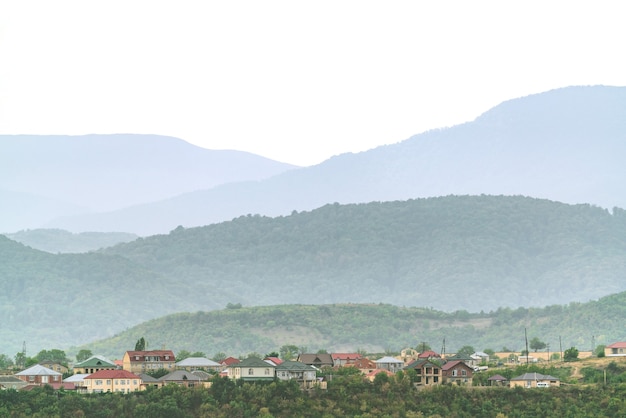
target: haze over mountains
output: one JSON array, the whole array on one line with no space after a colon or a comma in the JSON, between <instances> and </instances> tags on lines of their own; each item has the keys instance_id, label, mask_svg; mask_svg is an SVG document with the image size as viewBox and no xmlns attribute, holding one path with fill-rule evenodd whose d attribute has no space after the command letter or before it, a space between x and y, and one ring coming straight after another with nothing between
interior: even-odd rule
<instances>
[{"instance_id":1,"label":"haze over mountains","mask_svg":"<svg viewBox=\"0 0 626 418\"><path fill-rule=\"evenodd\" d=\"M132 141L111 137L95 137L108 143L109 163L124 155L107 177L77 175L64 178L51 174L54 184L72 184L80 176L80 187L72 187L53 196L58 201L53 214L63 216L48 222L20 224L19 228L54 227L76 232L91 231L120 231L146 235L168 232L179 225L190 227L228 220L243 214L285 215L294 210L309 210L331 202L348 203L391 200L457 194L527 195L570 203L589 203L609 208L626 206L626 170L622 169L626 156L626 87L593 86L564 88L505 102L488 111L472 122L420 134L394 145L379 147L366 152L340 155L315 166L297 169L276 163L262 173L256 166L238 177L232 173L241 171L243 165L225 164L231 174L204 186L199 181L197 171L182 180L176 176L189 159L211 152L190 146L185 158L172 151L157 151L161 159L142 158L141 152L146 146L132 152ZM83 142L57 149L53 142L33 160L26 152L14 158L12 171L4 167L0 189L50 196L52 185L36 191L34 180L26 191L25 180L13 180L18 169L20 173L36 172L39 176L55 172L54 161L62 161L78 174L98 161L85 164L74 158L87 148L92 138L82 138ZM142 160L143 182L129 181L128 167ZM88 214L79 214L79 210L62 206L62 202L85 206L90 201L94 210ZM222 172L221 156L208 163L213 174ZM160 145L152 138L147 138L156 150ZM36 168L47 159L46 170ZM102 190L118 190L114 197ZM59 153L75 156L60 160Z\"/></svg>"},{"instance_id":2,"label":"haze over mountains","mask_svg":"<svg viewBox=\"0 0 626 418\"><path fill-rule=\"evenodd\" d=\"M250 305L352 303L376 303L480 311L506 306L541 306L593 299L626 290L626 215L626 169L626 87L572 87L505 102L470 123L420 134L405 141L356 154L339 155L313 167L299 168L244 153L204 150L174 138L152 136L0 137L0 232L47 226L73 231L116 231L148 236L129 243L86 254L53 254L28 248L0 235L0 316L0 340L10 343L9 352L26 340L35 347L79 344L115 334L138 323L171 313L223 308L228 302Z\"/></svg>"},{"instance_id":3,"label":"haze over mountains","mask_svg":"<svg viewBox=\"0 0 626 418\"><path fill-rule=\"evenodd\" d=\"M118 134L113 135L57 136L42 136L24 135L0 136L0 202L0 232L14 232L21 229L42 227L56 217L115 210L138 204L160 200L184 193L207 189L223 183L243 181L259 181L295 167L241 151L220 151L203 149L176 138L153 135Z\"/></svg>"},{"instance_id":4,"label":"haze over mountains","mask_svg":"<svg viewBox=\"0 0 626 418\"><path fill-rule=\"evenodd\" d=\"M55 254L34 250L0 235L0 344L11 344L15 349L25 340L33 347L81 344L118 333L144 321L172 313L218 310L230 303L246 306L287 304L378 303L432 308L446 311L465 310L472 312L495 310L501 307L537 307L592 299L626 290L626 211L617 208L614 213L588 205L573 205L522 197L490 196L453 196L403 201L346 205L330 204L310 212L298 212L285 217L242 216L227 222L189 229L177 228L168 234L148 237L87 254Z\"/></svg>"}]
</instances>

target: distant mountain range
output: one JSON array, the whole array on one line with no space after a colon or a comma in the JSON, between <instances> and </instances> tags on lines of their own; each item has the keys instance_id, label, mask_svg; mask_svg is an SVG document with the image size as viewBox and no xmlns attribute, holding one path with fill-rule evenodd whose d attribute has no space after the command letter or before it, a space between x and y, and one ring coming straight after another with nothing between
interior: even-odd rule
<instances>
[{"instance_id":1,"label":"distant mountain range","mask_svg":"<svg viewBox=\"0 0 626 418\"><path fill-rule=\"evenodd\" d=\"M361 153L340 155L315 166L286 171L261 181L231 182L202 190L198 184L187 193L155 202L156 194L137 205L129 205L142 199L127 200L126 208L105 213L70 214L44 225L73 231L122 231L145 235L168 232L179 225L186 227L205 225L247 214L285 215L294 210L309 210L332 202L345 203L398 200L454 194L526 195L569 203L589 203L609 208L626 206L626 171L622 168L626 157L626 87L593 86L564 88L504 102L469 123L423 133L396 144L383 146ZM123 174L118 174L111 182L132 196ZM158 170L175 163L173 154L170 162L163 162L154 169L154 190L162 186L156 181ZM124 145L120 144L115 152L124 153ZM95 192L102 186L93 184Z\"/></svg>"},{"instance_id":2,"label":"distant mountain range","mask_svg":"<svg viewBox=\"0 0 626 418\"><path fill-rule=\"evenodd\" d=\"M0 170L0 232L15 232L21 229L41 228L57 217L75 216L121 209L129 206L162 200L185 193L208 189L224 183L246 181L258 181L296 167L244 152L207 150L190 144L176 138L154 135L119 134L115 135L58 136L0 135L0 154L3 158Z\"/></svg>"},{"instance_id":3,"label":"distant mountain range","mask_svg":"<svg viewBox=\"0 0 626 418\"><path fill-rule=\"evenodd\" d=\"M142 322L168 314L221 309L229 303L246 306L288 304L375 303L432 308L447 311L466 310L473 312L496 310L500 307L534 307L590 300L626 290L626 210L609 211L589 205L571 205L525 197L451 196L403 201L346 205L330 204L309 212L299 212L283 217L242 216L230 221L198 228L176 228L168 234L144 238L87 254L52 254L31 249L0 235L0 352L11 353L26 340L31 347L74 346L113 335Z\"/></svg>"}]
</instances>

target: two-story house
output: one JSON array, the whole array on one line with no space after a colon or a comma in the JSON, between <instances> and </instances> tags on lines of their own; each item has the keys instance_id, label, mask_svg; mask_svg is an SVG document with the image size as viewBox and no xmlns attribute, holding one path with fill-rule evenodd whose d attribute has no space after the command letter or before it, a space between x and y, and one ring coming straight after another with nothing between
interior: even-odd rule
<instances>
[{"instance_id":1,"label":"two-story house","mask_svg":"<svg viewBox=\"0 0 626 418\"><path fill-rule=\"evenodd\" d=\"M311 387L317 380L316 373L316 369L312 366L302 363L294 361L285 361L275 367L276 375L279 380L294 380L301 384L305 388Z\"/></svg>"},{"instance_id":2,"label":"two-story house","mask_svg":"<svg viewBox=\"0 0 626 418\"><path fill-rule=\"evenodd\" d=\"M259 358L253 357L249 357L237 363L233 364L228 368L228 377L235 380L240 379L247 381L264 381L262 380L270 381L275 379L275 366Z\"/></svg>"},{"instance_id":3,"label":"two-story house","mask_svg":"<svg viewBox=\"0 0 626 418\"><path fill-rule=\"evenodd\" d=\"M444 382L457 384L462 385L469 385L471 386L473 378L473 369L462 361L457 360L455 361L449 361L441 366L442 375Z\"/></svg>"},{"instance_id":4,"label":"two-story house","mask_svg":"<svg viewBox=\"0 0 626 418\"><path fill-rule=\"evenodd\" d=\"M98 371L103 370L113 370L118 369L114 362L102 356L95 355L81 362L75 364L73 367L74 374L92 374Z\"/></svg>"},{"instance_id":5,"label":"two-story house","mask_svg":"<svg viewBox=\"0 0 626 418\"><path fill-rule=\"evenodd\" d=\"M351 364L360 359L364 357L358 353L331 353L331 359L332 357L334 367L340 367L345 366Z\"/></svg>"},{"instance_id":6,"label":"two-story house","mask_svg":"<svg viewBox=\"0 0 626 418\"><path fill-rule=\"evenodd\" d=\"M38 364L35 365L15 374L15 376L27 383L33 385L41 385L57 383L62 383L62 373L50 369Z\"/></svg>"},{"instance_id":7,"label":"two-story house","mask_svg":"<svg viewBox=\"0 0 626 418\"><path fill-rule=\"evenodd\" d=\"M435 385L442 383L442 374L440 365L432 361L425 359L419 359L412 362L403 369L406 370L414 370L417 376L415 384L417 387Z\"/></svg>"},{"instance_id":8,"label":"two-story house","mask_svg":"<svg viewBox=\"0 0 626 418\"><path fill-rule=\"evenodd\" d=\"M176 360L173 351L169 350L152 350L150 351L128 351L124 354L123 361L123 370L138 374L164 369L168 371L174 371L176 368Z\"/></svg>"},{"instance_id":9,"label":"two-story house","mask_svg":"<svg viewBox=\"0 0 626 418\"><path fill-rule=\"evenodd\" d=\"M108 392L129 393L137 391L141 389L142 381L140 376L125 370L102 370L87 376L83 379L84 388L87 393L101 393Z\"/></svg>"}]
</instances>

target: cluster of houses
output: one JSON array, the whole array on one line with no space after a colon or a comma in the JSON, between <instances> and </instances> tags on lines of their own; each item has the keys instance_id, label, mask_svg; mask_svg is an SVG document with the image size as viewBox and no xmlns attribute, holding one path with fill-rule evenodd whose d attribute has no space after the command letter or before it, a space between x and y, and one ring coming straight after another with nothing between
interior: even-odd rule
<instances>
[{"instance_id":1,"label":"cluster of houses","mask_svg":"<svg viewBox=\"0 0 626 418\"><path fill-rule=\"evenodd\" d=\"M219 374L235 380L252 381L295 380L304 388L318 387L326 388L326 380L317 376L319 371L326 368L354 367L372 382L380 372L391 376L398 372L412 370L415 375L414 384L418 387L425 387L447 383L462 385L472 385L474 374L483 371L490 359L487 353L477 352L469 356L454 355L443 356L431 350L427 350L420 353L412 349L405 349L396 357L387 356L374 360L357 353L301 353L295 361L284 361L276 357L257 358L252 356L242 360L232 357L216 362L206 358L192 357L177 362L174 353L170 350L127 351L121 360L112 361L102 356L94 356L73 365L72 371L61 364L42 362L12 375L0 376L0 388L26 390L36 386L49 385L55 389L74 390L83 393L117 392L128 393L143 390L151 386L157 387L174 384L190 387L210 387L212 376ZM559 379L552 376L535 373L527 373L509 380L497 374L488 379L489 385L533 387L552 387L561 385ZM626 341L606 346L606 356L626 356ZM155 378L149 374L158 370L168 372L161 377ZM71 371L72 375L63 379Z\"/></svg>"}]
</instances>

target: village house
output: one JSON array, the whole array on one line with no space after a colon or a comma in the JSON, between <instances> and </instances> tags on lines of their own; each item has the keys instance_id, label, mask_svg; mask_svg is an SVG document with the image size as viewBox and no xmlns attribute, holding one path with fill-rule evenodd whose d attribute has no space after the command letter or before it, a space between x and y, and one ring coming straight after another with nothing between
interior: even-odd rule
<instances>
[{"instance_id":1,"label":"village house","mask_svg":"<svg viewBox=\"0 0 626 418\"><path fill-rule=\"evenodd\" d=\"M418 359L426 359L430 360L435 359L440 359L441 355L432 350L427 350L418 354Z\"/></svg>"},{"instance_id":2,"label":"village house","mask_svg":"<svg viewBox=\"0 0 626 418\"><path fill-rule=\"evenodd\" d=\"M211 370L217 372L221 371L223 366L218 363L206 358L200 357L190 357L176 363L176 370L185 370L189 372L199 370L207 371Z\"/></svg>"},{"instance_id":3,"label":"village house","mask_svg":"<svg viewBox=\"0 0 626 418\"><path fill-rule=\"evenodd\" d=\"M492 376L487 379L489 386L508 386L508 380L504 377L498 374Z\"/></svg>"},{"instance_id":4,"label":"village house","mask_svg":"<svg viewBox=\"0 0 626 418\"><path fill-rule=\"evenodd\" d=\"M299 383L303 388L310 388L317 380L315 368L309 365L295 361L285 361L276 367L276 377L280 380L294 380Z\"/></svg>"},{"instance_id":5,"label":"village house","mask_svg":"<svg viewBox=\"0 0 626 418\"><path fill-rule=\"evenodd\" d=\"M21 379L12 375L0 375L0 390L12 389L17 390L22 389L29 384Z\"/></svg>"},{"instance_id":6,"label":"village house","mask_svg":"<svg viewBox=\"0 0 626 418\"><path fill-rule=\"evenodd\" d=\"M221 367L222 365L222 370L223 370L231 366L232 365L240 362L240 360L236 358L232 357L228 357L226 358L220 362Z\"/></svg>"},{"instance_id":7,"label":"village house","mask_svg":"<svg viewBox=\"0 0 626 418\"><path fill-rule=\"evenodd\" d=\"M202 378L188 371L184 370L176 370L158 379L162 385L173 384L186 387L196 387L205 386Z\"/></svg>"},{"instance_id":8,"label":"village house","mask_svg":"<svg viewBox=\"0 0 626 418\"><path fill-rule=\"evenodd\" d=\"M150 351L128 351L124 354L123 361L123 370L125 370L135 374L146 373L162 369L173 371L175 370L176 362L174 354L171 350L154 350Z\"/></svg>"},{"instance_id":9,"label":"village house","mask_svg":"<svg viewBox=\"0 0 626 418\"><path fill-rule=\"evenodd\" d=\"M317 368L319 369L323 367L333 367L334 363L331 355L327 353L320 353L314 354L308 353L304 353L298 355L297 361Z\"/></svg>"},{"instance_id":10,"label":"village house","mask_svg":"<svg viewBox=\"0 0 626 418\"><path fill-rule=\"evenodd\" d=\"M31 385L42 385L56 383L60 383L62 380L62 373L52 370L41 365L37 364L22 371L15 374L15 376Z\"/></svg>"},{"instance_id":11,"label":"village house","mask_svg":"<svg viewBox=\"0 0 626 418\"><path fill-rule=\"evenodd\" d=\"M281 364L284 361L277 357L269 356L262 359L272 365L277 366Z\"/></svg>"},{"instance_id":12,"label":"village house","mask_svg":"<svg viewBox=\"0 0 626 418\"><path fill-rule=\"evenodd\" d=\"M64 383L73 384L74 386L74 390L80 393L87 393L87 389L85 385L84 378L91 374L79 373L78 374L74 374L62 380Z\"/></svg>"},{"instance_id":13,"label":"village house","mask_svg":"<svg viewBox=\"0 0 626 418\"><path fill-rule=\"evenodd\" d=\"M102 356L95 355L81 362L77 363L73 366L73 370L74 374L92 374L98 371L103 370L116 370L118 367L110 360Z\"/></svg>"},{"instance_id":14,"label":"village house","mask_svg":"<svg viewBox=\"0 0 626 418\"><path fill-rule=\"evenodd\" d=\"M358 369L363 374L367 375L367 374L372 372L372 371L376 370L377 365L374 361L364 357L348 365L348 367L354 367Z\"/></svg>"},{"instance_id":15,"label":"village house","mask_svg":"<svg viewBox=\"0 0 626 418\"><path fill-rule=\"evenodd\" d=\"M358 360L364 357L358 353L331 353L331 359L332 357L334 367L341 367L353 363Z\"/></svg>"},{"instance_id":16,"label":"village house","mask_svg":"<svg viewBox=\"0 0 626 418\"><path fill-rule=\"evenodd\" d=\"M387 370L393 373L395 373L403 368L404 362L393 357L385 356L375 361L377 369L382 369Z\"/></svg>"},{"instance_id":17,"label":"village house","mask_svg":"<svg viewBox=\"0 0 626 418\"><path fill-rule=\"evenodd\" d=\"M616 342L614 343L606 346L605 349L605 356L609 357L622 356L626 356L626 342Z\"/></svg>"},{"instance_id":18,"label":"village house","mask_svg":"<svg viewBox=\"0 0 626 418\"><path fill-rule=\"evenodd\" d=\"M47 368L58 372L62 374L66 373L69 371L68 367L60 363L48 360L44 360L37 363L40 365Z\"/></svg>"},{"instance_id":19,"label":"village house","mask_svg":"<svg viewBox=\"0 0 626 418\"><path fill-rule=\"evenodd\" d=\"M415 385L419 387L441 384L442 380L441 366L436 363L426 359L419 359L412 362L403 369L406 370L414 370L417 376L417 379Z\"/></svg>"},{"instance_id":20,"label":"village house","mask_svg":"<svg viewBox=\"0 0 626 418\"><path fill-rule=\"evenodd\" d=\"M510 380L510 387L515 387L517 386L527 388L550 387L560 387L560 381L559 379L549 375L545 375L538 373L526 373Z\"/></svg>"},{"instance_id":21,"label":"village house","mask_svg":"<svg viewBox=\"0 0 626 418\"><path fill-rule=\"evenodd\" d=\"M452 383L460 385L472 385L473 377L473 369L462 361L457 360L455 361L449 361L441 366L443 381L447 383Z\"/></svg>"},{"instance_id":22,"label":"village house","mask_svg":"<svg viewBox=\"0 0 626 418\"><path fill-rule=\"evenodd\" d=\"M254 357L250 357L232 365L228 369L228 377L235 380L240 379L247 381L264 381L262 380L270 381L275 378L275 367L259 358Z\"/></svg>"},{"instance_id":23,"label":"village house","mask_svg":"<svg viewBox=\"0 0 626 418\"><path fill-rule=\"evenodd\" d=\"M125 370L102 370L89 375L83 379L85 389L87 393L103 393L108 392L129 393L137 391L141 389L142 381L138 375Z\"/></svg>"}]
</instances>

